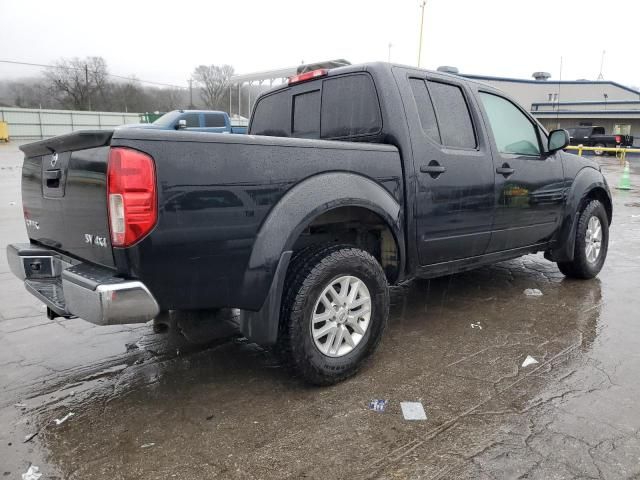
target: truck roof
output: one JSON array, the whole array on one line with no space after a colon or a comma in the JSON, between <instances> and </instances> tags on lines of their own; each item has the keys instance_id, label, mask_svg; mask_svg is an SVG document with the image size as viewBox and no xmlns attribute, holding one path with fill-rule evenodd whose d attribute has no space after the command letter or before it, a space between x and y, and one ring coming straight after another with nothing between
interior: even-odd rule
<instances>
[{"instance_id":1,"label":"truck roof","mask_svg":"<svg viewBox=\"0 0 640 480\"><path fill-rule=\"evenodd\" d=\"M200 110L196 109L192 110L186 109L177 109L172 111L178 111L181 113L208 113L223 114L228 115L228 113L223 111L215 110Z\"/></svg>"},{"instance_id":2,"label":"truck roof","mask_svg":"<svg viewBox=\"0 0 640 480\"><path fill-rule=\"evenodd\" d=\"M396 63L391 63L378 61L344 66L328 69L327 77L338 75L367 71L372 72L383 70L390 70L395 67L405 68L422 71L432 74L442 78L452 78L461 79L466 82L481 85L490 89L497 90L489 84L476 80L467 78L461 75L457 75L449 73L421 68L415 66ZM288 88L290 86L287 83L279 85L260 94L259 98L264 95Z\"/></svg>"}]
</instances>

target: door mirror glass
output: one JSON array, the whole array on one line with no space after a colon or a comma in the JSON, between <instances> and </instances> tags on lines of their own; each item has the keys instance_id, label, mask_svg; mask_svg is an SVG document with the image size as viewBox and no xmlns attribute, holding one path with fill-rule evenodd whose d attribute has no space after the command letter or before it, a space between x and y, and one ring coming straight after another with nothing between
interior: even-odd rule
<instances>
[{"instance_id":1,"label":"door mirror glass","mask_svg":"<svg viewBox=\"0 0 640 480\"><path fill-rule=\"evenodd\" d=\"M187 128L187 121L184 119L179 119L175 127L177 131L178 130Z\"/></svg>"},{"instance_id":2,"label":"door mirror glass","mask_svg":"<svg viewBox=\"0 0 640 480\"><path fill-rule=\"evenodd\" d=\"M563 129L558 129L550 132L549 136L548 147L549 152L554 152L563 149L568 146L570 142L570 138L568 132Z\"/></svg>"}]
</instances>

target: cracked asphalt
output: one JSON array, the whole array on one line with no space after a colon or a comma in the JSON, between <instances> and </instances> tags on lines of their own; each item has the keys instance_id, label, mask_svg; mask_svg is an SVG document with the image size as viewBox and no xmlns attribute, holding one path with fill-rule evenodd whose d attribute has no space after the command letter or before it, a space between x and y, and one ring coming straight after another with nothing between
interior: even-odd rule
<instances>
[{"instance_id":1,"label":"cracked asphalt","mask_svg":"<svg viewBox=\"0 0 640 480\"><path fill-rule=\"evenodd\" d=\"M553 264L537 254L445 278L415 282L394 290L390 325L377 353L356 377L331 388L310 388L291 376L269 353L239 338L229 321L207 329L183 326L193 343L175 330L155 334L151 325L96 327L77 319L48 321L43 308L10 273L3 252L0 258L0 477L18 480L31 463L40 467L44 479L362 478L479 479L640 479L640 160L632 159L632 191L613 190L615 206L608 261L597 279L590 281L565 280ZM0 246L26 240L19 195L21 157L15 145L0 146ZM404 421L400 409L400 401L422 401L428 417L426 421ZM613 158L600 160L611 185L616 185L622 169ZM389 405L383 414L366 408L371 399L388 399ZM541 297L528 297L522 292L528 287L542 290ZM540 363L521 367L528 354Z\"/></svg>"}]
</instances>

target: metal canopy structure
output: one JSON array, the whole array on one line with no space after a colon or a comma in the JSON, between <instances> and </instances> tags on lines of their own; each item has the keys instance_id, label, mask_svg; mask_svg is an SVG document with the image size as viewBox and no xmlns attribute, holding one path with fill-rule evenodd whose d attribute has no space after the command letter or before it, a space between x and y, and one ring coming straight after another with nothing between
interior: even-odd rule
<instances>
[{"instance_id":1,"label":"metal canopy structure","mask_svg":"<svg viewBox=\"0 0 640 480\"><path fill-rule=\"evenodd\" d=\"M321 68L333 68L350 65L350 62L344 59L339 59L307 64L303 64L296 67L290 67L272 70L232 76L230 80L229 95L229 113L231 113L232 105L232 90L237 87L238 95L238 115L242 115L242 87L248 84L248 100L247 104L248 108L246 117L250 116L252 108L252 86L256 85L261 86L267 82L270 88L276 85L286 82L289 77L302 73Z\"/></svg>"},{"instance_id":2,"label":"metal canopy structure","mask_svg":"<svg viewBox=\"0 0 640 480\"><path fill-rule=\"evenodd\" d=\"M251 90L254 85L263 86L266 82L270 88L276 85L286 82L288 77L295 75L298 67L289 67L278 69L252 73L232 76L230 80L231 84L229 88L229 111L231 114L232 106L232 93L233 89L237 89L238 114L242 116L242 87L247 84L248 98L246 115L247 119L250 116L252 108L252 95Z\"/></svg>"}]
</instances>

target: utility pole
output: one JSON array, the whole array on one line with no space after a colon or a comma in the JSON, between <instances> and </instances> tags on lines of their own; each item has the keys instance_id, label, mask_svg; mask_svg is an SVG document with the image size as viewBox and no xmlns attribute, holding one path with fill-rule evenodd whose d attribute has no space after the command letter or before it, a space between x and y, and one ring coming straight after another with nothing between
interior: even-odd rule
<instances>
[{"instance_id":1,"label":"utility pole","mask_svg":"<svg viewBox=\"0 0 640 480\"><path fill-rule=\"evenodd\" d=\"M418 68L420 67L421 59L421 55L423 39L423 34L424 16L426 1L427 0L421 0L420 4L421 12L421 17L419 37L418 61L417 64Z\"/></svg>"},{"instance_id":2,"label":"utility pole","mask_svg":"<svg viewBox=\"0 0 640 480\"><path fill-rule=\"evenodd\" d=\"M85 83L87 95L88 106L88 110L91 110L91 98L89 86L88 65L86 64L84 65L85 75Z\"/></svg>"},{"instance_id":3,"label":"utility pole","mask_svg":"<svg viewBox=\"0 0 640 480\"><path fill-rule=\"evenodd\" d=\"M193 80L191 77L188 81L189 82L189 86L190 100L189 109L194 109L193 100L193 90L192 86Z\"/></svg>"},{"instance_id":4,"label":"utility pole","mask_svg":"<svg viewBox=\"0 0 640 480\"><path fill-rule=\"evenodd\" d=\"M388 47L388 62L391 63L391 50L392 46L393 46L391 42L389 42Z\"/></svg>"}]
</instances>

